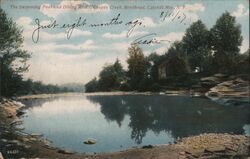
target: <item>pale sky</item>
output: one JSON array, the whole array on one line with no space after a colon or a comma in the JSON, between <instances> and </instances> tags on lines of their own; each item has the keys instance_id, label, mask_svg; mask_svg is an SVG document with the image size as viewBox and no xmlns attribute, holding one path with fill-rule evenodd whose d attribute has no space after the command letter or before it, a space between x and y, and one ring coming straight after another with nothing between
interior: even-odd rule
<instances>
[{"instance_id":1,"label":"pale sky","mask_svg":"<svg viewBox=\"0 0 250 159\"><path fill-rule=\"evenodd\" d=\"M134 0L126 1L115 1L111 0L95 1L69 0L38 0L34 1L24 0L14 0L10 1L5 1L1 2L1 6L6 12L19 26L23 28L24 43L23 47L30 52L32 52L32 56L28 63L30 64L29 71L24 74L24 77L52 84L77 83L85 83L99 74L100 70L105 64L114 62L118 57L126 69L126 61L128 53L127 49L132 41L144 35L152 33L156 33L155 38L172 41L181 40L185 31L191 23L201 19L209 29L215 24L217 18L223 13L227 11L236 17L237 22L241 25L242 29L243 42L241 48L241 52L245 52L249 47L249 5L248 0L184 0L176 1L172 0L146 1L138 1ZM97 24L107 22L116 17L120 14L119 20L123 21L123 25L117 25L106 27L98 27L94 28L85 26L74 29L70 39L66 38L66 29L57 28L51 29L41 29L39 41L35 44L32 40L32 34L36 27L35 19L39 18L41 25L47 25L56 20L58 24L71 24L77 22L79 17L86 18L86 24ZM146 55L154 51L160 54L166 53L170 43L163 42L160 44L142 46L143 50ZM185 20L181 23L182 17L179 19L169 16L163 21L161 14L162 11L166 12L169 11L168 7L176 7L181 6L175 11L186 16ZM124 24L132 20L140 20L143 25L135 28L131 36L126 37L128 31L130 27ZM99 7L92 9L80 8L76 9L76 7L85 5L94 5ZM49 8L53 5L62 8ZM132 8L124 8L127 6Z\"/></svg>"}]
</instances>

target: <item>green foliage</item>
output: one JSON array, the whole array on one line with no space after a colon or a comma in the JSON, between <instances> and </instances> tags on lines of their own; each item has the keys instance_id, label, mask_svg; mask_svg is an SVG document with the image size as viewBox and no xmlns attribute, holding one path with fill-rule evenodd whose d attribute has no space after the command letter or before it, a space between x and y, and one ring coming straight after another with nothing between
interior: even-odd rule
<instances>
[{"instance_id":1,"label":"green foliage","mask_svg":"<svg viewBox=\"0 0 250 159\"><path fill-rule=\"evenodd\" d=\"M102 71L101 71L99 75L98 88L101 91L109 91L117 89L120 87L121 82L125 80L125 72L122 67L121 64L118 59L117 59L115 63L111 65L105 66Z\"/></svg>"},{"instance_id":2,"label":"green foliage","mask_svg":"<svg viewBox=\"0 0 250 159\"><path fill-rule=\"evenodd\" d=\"M85 85L86 89L86 92L103 91L108 91L117 90L121 87L121 83L125 81L126 81L125 71L123 69L121 64L119 60L117 59L115 63L110 65L105 66L99 74L99 80L98 80L95 78L89 82Z\"/></svg>"},{"instance_id":3,"label":"green foliage","mask_svg":"<svg viewBox=\"0 0 250 159\"><path fill-rule=\"evenodd\" d=\"M13 69L6 66L7 65L2 65L1 72L1 85L0 83L1 89L1 95L4 96L9 96L16 95L18 91L19 90L22 83L22 77L18 74L14 73L14 71Z\"/></svg>"},{"instance_id":4,"label":"green foliage","mask_svg":"<svg viewBox=\"0 0 250 159\"><path fill-rule=\"evenodd\" d=\"M132 89L138 89L138 85L141 81L145 81L148 77L148 73L149 63L146 58L145 58L141 48L137 45L130 45L132 46L128 48L129 58L127 59L128 67L128 72L127 72L129 83Z\"/></svg>"},{"instance_id":5,"label":"green foliage","mask_svg":"<svg viewBox=\"0 0 250 159\"><path fill-rule=\"evenodd\" d=\"M201 69L200 70L200 72L207 71L206 69L209 64L206 63L210 62L206 60L211 54L209 42L210 35L208 30L205 25L206 24L203 24L201 20L197 20L199 21L193 23L186 31L185 35L182 40L183 44L183 52L185 52L187 54L189 63L191 68L193 71L197 68Z\"/></svg>"},{"instance_id":6,"label":"green foliage","mask_svg":"<svg viewBox=\"0 0 250 159\"><path fill-rule=\"evenodd\" d=\"M173 56L169 58L167 63L166 66L166 75L171 77L172 76L179 76L184 74L184 75L188 73L189 71L189 70L186 60L178 56Z\"/></svg>"},{"instance_id":7,"label":"green foliage","mask_svg":"<svg viewBox=\"0 0 250 159\"><path fill-rule=\"evenodd\" d=\"M54 85L45 85L40 82L34 82L29 79L25 81L22 78L22 73L28 70L28 66L26 63L29 58L30 58L30 54L26 50L22 50L23 39L22 35L22 31L11 19L7 17L6 13L0 8L0 29L1 27L0 36L0 84L1 96L8 96L28 94L49 93L56 93L64 91L65 92L70 91L66 88L60 88Z\"/></svg>"},{"instance_id":8,"label":"green foliage","mask_svg":"<svg viewBox=\"0 0 250 159\"><path fill-rule=\"evenodd\" d=\"M21 49L23 41L22 33L21 29L17 27L16 23L13 22L12 19L8 18L5 12L0 8L0 26L1 30L0 35L0 68L1 74L0 72L1 86L1 95L4 96L10 96L16 94L20 85L22 81L21 73L27 70L28 69L28 65L26 63L27 59L30 58L30 54L26 51Z\"/></svg>"},{"instance_id":9,"label":"green foliage","mask_svg":"<svg viewBox=\"0 0 250 159\"><path fill-rule=\"evenodd\" d=\"M176 76L184 75L190 72L189 66L186 59L184 54L181 52L183 47L182 43L178 42L175 42L169 49L166 55L167 62L166 65L166 75L167 77Z\"/></svg>"},{"instance_id":10,"label":"green foliage","mask_svg":"<svg viewBox=\"0 0 250 159\"><path fill-rule=\"evenodd\" d=\"M155 92L160 91L161 87L158 83L153 83L150 89L150 90Z\"/></svg>"},{"instance_id":11,"label":"green foliage","mask_svg":"<svg viewBox=\"0 0 250 159\"><path fill-rule=\"evenodd\" d=\"M216 23L211 30L211 42L212 48L214 52L214 61L215 67L217 72L227 73L231 73L233 69L237 55L239 54L239 46L240 48L242 42L241 29L240 25L236 23L236 19L227 12L225 12L216 22Z\"/></svg>"},{"instance_id":12,"label":"green foliage","mask_svg":"<svg viewBox=\"0 0 250 159\"><path fill-rule=\"evenodd\" d=\"M131 90L146 91L150 90L153 91L159 91L163 88L189 88L194 85L198 85L200 78L215 73L220 73L249 74L249 51L242 55L239 54L239 46L241 45L242 39L240 27L236 22L235 17L231 16L227 11L219 18L213 28L209 31L205 25L199 20L191 25L186 31L185 35L181 41L174 42L168 50L165 55L157 55L156 53L152 53L147 57L144 56L141 48L137 45L132 45L128 49L129 58L127 59L128 67L127 73L124 82L121 83L119 89L125 91ZM105 67L100 74L100 81L95 80L90 82L91 86L98 87L102 90L110 90L110 88L116 88L116 76L111 72L115 72L114 67L110 65ZM159 75L162 75L162 71L167 76L160 76L164 79L159 81ZM193 73L198 67L199 73ZM121 65L118 65L120 69L121 70Z\"/></svg>"},{"instance_id":13,"label":"green foliage","mask_svg":"<svg viewBox=\"0 0 250 159\"><path fill-rule=\"evenodd\" d=\"M149 69L150 79L155 82L159 81L158 80L158 75L159 77L158 72L158 65L162 59L164 59L164 57L163 57L164 55L162 56L155 53L151 53L147 58L150 65Z\"/></svg>"},{"instance_id":14,"label":"green foliage","mask_svg":"<svg viewBox=\"0 0 250 159\"><path fill-rule=\"evenodd\" d=\"M98 82L96 78L93 79L86 84L85 83L86 91L87 92L93 92L97 91L97 88Z\"/></svg>"},{"instance_id":15,"label":"green foliage","mask_svg":"<svg viewBox=\"0 0 250 159\"><path fill-rule=\"evenodd\" d=\"M244 54L240 54L237 58L237 62L235 68L234 73L243 74L248 74L249 76L250 68L250 57L249 48Z\"/></svg>"},{"instance_id":16,"label":"green foliage","mask_svg":"<svg viewBox=\"0 0 250 159\"><path fill-rule=\"evenodd\" d=\"M127 83L121 83L119 90L124 91L130 91L131 89L130 85Z\"/></svg>"}]
</instances>

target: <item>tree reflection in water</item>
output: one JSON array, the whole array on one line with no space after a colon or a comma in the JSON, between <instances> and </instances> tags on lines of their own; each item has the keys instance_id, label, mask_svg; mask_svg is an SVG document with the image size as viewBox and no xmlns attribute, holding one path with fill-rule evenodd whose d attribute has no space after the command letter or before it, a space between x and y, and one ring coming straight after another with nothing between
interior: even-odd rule
<instances>
[{"instance_id":1,"label":"tree reflection in water","mask_svg":"<svg viewBox=\"0 0 250 159\"><path fill-rule=\"evenodd\" d=\"M151 96L134 95L121 96L87 96L87 99L94 103L98 103L101 107L101 112L104 114L107 121L116 121L120 127L126 114L130 117L130 121L129 126L132 130L131 134L131 138L139 145L142 141L148 130L151 130L158 135L161 131L170 132L174 138L180 137L180 138L193 135L197 135L203 133L216 132L242 134L244 133L243 126L250 123L249 116L250 114L248 105L234 106L225 106L219 105L205 98L191 98L187 96L167 96L153 95Z\"/></svg>"}]
</instances>

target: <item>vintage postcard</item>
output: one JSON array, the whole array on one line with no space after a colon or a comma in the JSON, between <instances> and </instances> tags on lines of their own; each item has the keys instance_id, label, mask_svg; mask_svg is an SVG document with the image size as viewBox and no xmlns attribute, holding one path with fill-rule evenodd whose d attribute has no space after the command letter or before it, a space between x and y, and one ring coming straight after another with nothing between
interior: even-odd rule
<instances>
[{"instance_id":1,"label":"vintage postcard","mask_svg":"<svg viewBox=\"0 0 250 159\"><path fill-rule=\"evenodd\" d=\"M0 159L17 158L122 159L191 159L195 158L208 159L220 159L231 158L244 159L250 157L249 61L249 0L243 0L59 0L0 0Z\"/></svg>"}]
</instances>

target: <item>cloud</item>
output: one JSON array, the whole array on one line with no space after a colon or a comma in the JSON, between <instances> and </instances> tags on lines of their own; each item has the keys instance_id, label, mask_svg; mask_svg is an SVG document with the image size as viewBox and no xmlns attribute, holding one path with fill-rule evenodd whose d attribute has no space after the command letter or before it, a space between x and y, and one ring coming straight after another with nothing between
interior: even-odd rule
<instances>
[{"instance_id":1,"label":"cloud","mask_svg":"<svg viewBox=\"0 0 250 159\"><path fill-rule=\"evenodd\" d=\"M184 9L185 11L192 12L203 12L205 10L205 6L201 3L196 3L194 4L185 4Z\"/></svg>"},{"instance_id":2,"label":"cloud","mask_svg":"<svg viewBox=\"0 0 250 159\"><path fill-rule=\"evenodd\" d=\"M242 4L240 4L237 6L237 10L232 13L232 15L238 18L241 17L250 15L249 14L249 9L245 8L246 7Z\"/></svg>"},{"instance_id":3,"label":"cloud","mask_svg":"<svg viewBox=\"0 0 250 159\"><path fill-rule=\"evenodd\" d=\"M101 46L96 45L93 40L86 40L84 43L75 45L76 44L57 44L53 42L49 43L40 43L33 45L35 44L29 44L25 42L23 46L25 50L36 53L40 53L41 51L46 52L53 52L53 51L57 52L59 50L65 50L62 53L66 51L71 51L71 55L72 53L72 52L76 54L81 52L82 51L87 51L101 48Z\"/></svg>"},{"instance_id":4,"label":"cloud","mask_svg":"<svg viewBox=\"0 0 250 159\"><path fill-rule=\"evenodd\" d=\"M167 40L171 42L166 44L169 44L164 46L165 47L160 47L154 51L159 54L163 54L167 52L171 45L172 42L173 44L173 42L182 40L182 39L185 34L184 32L170 32L172 33L168 33L167 35L159 37L156 38L162 40Z\"/></svg>"},{"instance_id":5,"label":"cloud","mask_svg":"<svg viewBox=\"0 0 250 159\"><path fill-rule=\"evenodd\" d=\"M193 4L185 4L184 8L180 10L188 17L186 18L191 20L191 22L195 22L200 19L199 18L199 17L197 13L200 12L204 12L205 10L205 6L201 3L197 3Z\"/></svg>"},{"instance_id":6,"label":"cloud","mask_svg":"<svg viewBox=\"0 0 250 159\"><path fill-rule=\"evenodd\" d=\"M40 34L39 41L47 42L51 41L62 40L66 40L67 38L67 34L65 32L57 33L49 33L44 31L40 31ZM84 31L77 29L75 29L72 34L71 37L71 39L75 37L84 36L88 36L92 35L92 32L88 31ZM33 33L29 32L29 36L31 36L31 34Z\"/></svg>"},{"instance_id":7,"label":"cloud","mask_svg":"<svg viewBox=\"0 0 250 159\"><path fill-rule=\"evenodd\" d=\"M181 40L185 34L184 32L170 32L172 33L168 33L167 35L156 38L162 40L167 40L172 42Z\"/></svg>"},{"instance_id":8,"label":"cloud","mask_svg":"<svg viewBox=\"0 0 250 159\"><path fill-rule=\"evenodd\" d=\"M160 55L162 55L166 53L169 48L170 47L161 47L157 49L156 48L155 52Z\"/></svg>"},{"instance_id":9,"label":"cloud","mask_svg":"<svg viewBox=\"0 0 250 159\"><path fill-rule=\"evenodd\" d=\"M85 43L78 45L62 44L64 45L57 45L53 43L44 44L40 43L34 45L30 45L24 42L24 48L29 51L33 51L32 58L28 62L29 66L29 71L24 74L25 79L30 78L34 80L41 81L47 84L54 84L75 83L85 83L95 76L97 76L105 62L107 62L111 60L115 60L115 58L106 57L97 59L91 59L90 57L94 56L95 53L90 51L84 51L83 49L79 49L79 47L84 46L90 46L94 44L91 40L87 40ZM61 49L74 49L80 52L72 51L73 53L67 54L63 51L58 50Z\"/></svg>"},{"instance_id":10,"label":"cloud","mask_svg":"<svg viewBox=\"0 0 250 159\"><path fill-rule=\"evenodd\" d=\"M126 38L127 36L128 31L124 31L118 34L114 34L109 32L108 33L104 33L102 36L102 37L107 38L113 39ZM130 37L133 37L138 35L142 35L147 33L149 32L143 31L134 31L131 35Z\"/></svg>"},{"instance_id":11,"label":"cloud","mask_svg":"<svg viewBox=\"0 0 250 159\"><path fill-rule=\"evenodd\" d=\"M29 17L20 17L20 18L16 20L16 23L19 25L27 27L28 26L32 23L32 19Z\"/></svg>"},{"instance_id":12,"label":"cloud","mask_svg":"<svg viewBox=\"0 0 250 159\"><path fill-rule=\"evenodd\" d=\"M32 57L28 62L30 66L29 71L24 74L25 79L30 78L37 81L41 81L47 84L54 84L77 83L86 83L98 75L101 70L106 63L113 63L118 57L122 63L125 63L126 59L123 55L110 55L106 57L96 58L90 60L89 57L93 55L93 52L83 52L80 54L64 54L60 52L56 52L52 51L48 52L44 51L41 48L40 52L34 53Z\"/></svg>"},{"instance_id":13,"label":"cloud","mask_svg":"<svg viewBox=\"0 0 250 159\"><path fill-rule=\"evenodd\" d=\"M243 53L245 53L249 48L249 41L250 40L244 39L240 48L240 52Z\"/></svg>"},{"instance_id":14,"label":"cloud","mask_svg":"<svg viewBox=\"0 0 250 159\"><path fill-rule=\"evenodd\" d=\"M109 5L105 3L97 5L91 5L89 2L85 1L66 0L62 0L61 3L54 5L46 3L41 5L40 10L43 14L49 16L47 17L51 17L55 18L62 14L69 13L69 12L82 13L88 13L109 12L110 10L110 9Z\"/></svg>"},{"instance_id":15,"label":"cloud","mask_svg":"<svg viewBox=\"0 0 250 159\"><path fill-rule=\"evenodd\" d=\"M56 45L52 45L56 48L54 49L59 49L63 50L66 49L74 51L90 50L92 50L96 49L101 48L101 47L95 44L93 40L86 40L84 43L76 45L72 44L66 44Z\"/></svg>"},{"instance_id":16,"label":"cloud","mask_svg":"<svg viewBox=\"0 0 250 159\"><path fill-rule=\"evenodd\" d=\"M157 26L157 22L156 24L150 17L144 17L143 19L142 17L143 24L147 27L153 27Z\"/></svg>"},{"instance_id":17,"label":"cloud","mask_svg":"<svg viewBox=\"0 0 250 159\"><path fill-rule=\"evenodd\" d=\"M130 45L130 43L128 42L121 42L119 43L113 43L111 44L112 46L111 50L112 49L123 50L127 50Z\"/></svg>"}]
</instances>

